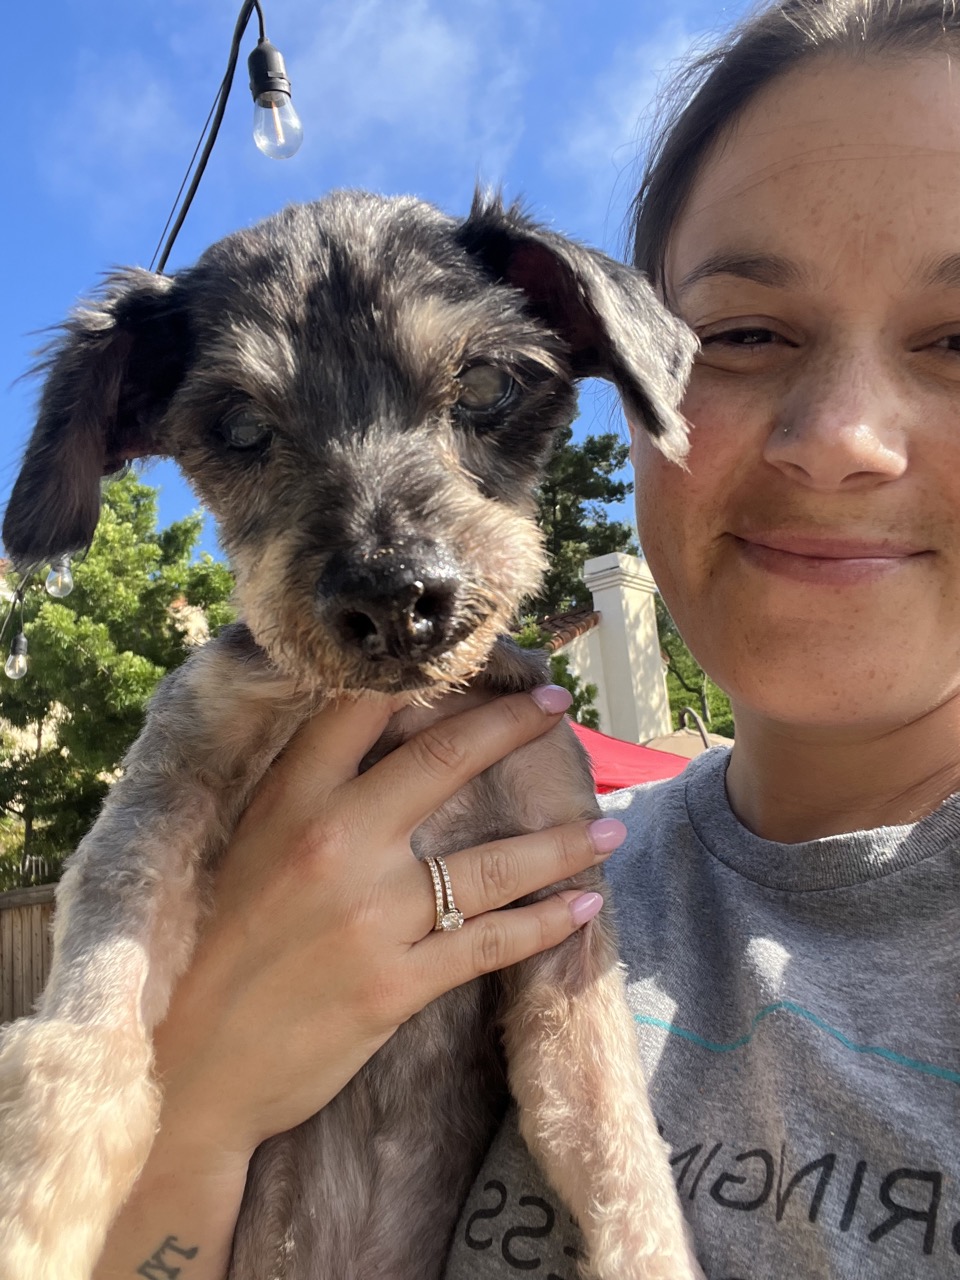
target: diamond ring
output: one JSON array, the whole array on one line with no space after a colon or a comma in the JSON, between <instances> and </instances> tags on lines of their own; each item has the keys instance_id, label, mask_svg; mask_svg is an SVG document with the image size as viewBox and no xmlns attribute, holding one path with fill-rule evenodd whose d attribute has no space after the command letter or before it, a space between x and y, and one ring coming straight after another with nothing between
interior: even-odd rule
<instances>
[{"instance_id":1,"label":"diamond ring","mask_svg":"<svg viewBox=\"0 0 960 1280\"><path fill-rule=\"evenodd\" d=\"M436 918L433 931L456 931L464 925L464 915L457 907L454 900L448 868L443 857L428 857L423 858L429 870L433 884L436 908Z\"/></svg>"}]
</instances>

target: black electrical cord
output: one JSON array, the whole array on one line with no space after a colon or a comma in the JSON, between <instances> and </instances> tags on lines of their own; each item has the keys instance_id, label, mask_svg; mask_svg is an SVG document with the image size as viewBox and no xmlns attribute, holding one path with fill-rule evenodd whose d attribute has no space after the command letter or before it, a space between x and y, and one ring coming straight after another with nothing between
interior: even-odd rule
<instances>
[{"instance_id":1,"label":"black electrical cord","mask_svg":"<svg viewBox=\"0 0 960 1280\"><path fill-rule=\"evenodd\" d=\"M0 628L0 644L2 644L8 626L13 619L18 609L20 614L20 632L23 633L23 608L24 594L32 575L28 575L16 588L6 616Z\"/></svg>"},{"instance_id":2,"label":"black electrical cord","mask_svg":"<svg viewBox=\"0 0 960 1280\"><path fill-rule=\"evenodd\" d=\"M149 268L162 275L177 236L195 195L218 134L233 82L240 44L252 13L256 10L259 26L259 38L262 43L266 39L263 14L259 0L244 0L234 30L228 62L224 77L204 126L170 214L161 235L161 239L169 226L179 199L206 134L206 143L196 164L192 180L180 206L179 211L158 259L156 249Z\"/></svg>"},{"instance_id":3,"label":"black electrical cord","mask_svg":"<svg viewBox=\"0 0 960 1280\"><path fill-rule=\"evenodd\" d=\"M150 263L150 271L154 270L154 265L160 253L166 236L177 210L181 197L188 182L194 165L203 143L221 95L224 90L225 80L218 89L177 193L163 228L161 232Z\"/></svg>"},{"instance_id":4,"label":"black electrical cord","mask_svg":"<svg viewBox=\"0 0 960 1280\"><path fill-rule=\"evenodd\" d=\"M19 594L22 588L18 588L10 602L9 608L0 628L0 645L2 643L8 627L14 616L19 602L22 609L22 596Z\"/></svg>"}]
</instances>

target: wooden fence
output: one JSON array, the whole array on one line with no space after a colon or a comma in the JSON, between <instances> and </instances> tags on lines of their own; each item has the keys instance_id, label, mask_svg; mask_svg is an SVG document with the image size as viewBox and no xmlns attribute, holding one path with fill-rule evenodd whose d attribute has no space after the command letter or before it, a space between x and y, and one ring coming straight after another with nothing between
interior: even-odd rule
<instances>
[{"instance_id":1,"label":"wooden fence","mask_svg":"<svg viewBox=\"0 0 960 1280\"><path fill-rule=\"evenodd\" d=\"M50 929L54 897L54 885L43 885L0 893L0 1024L31 1012L43 988L50 967L52 948Z\"/></svg>"}]
</instances>

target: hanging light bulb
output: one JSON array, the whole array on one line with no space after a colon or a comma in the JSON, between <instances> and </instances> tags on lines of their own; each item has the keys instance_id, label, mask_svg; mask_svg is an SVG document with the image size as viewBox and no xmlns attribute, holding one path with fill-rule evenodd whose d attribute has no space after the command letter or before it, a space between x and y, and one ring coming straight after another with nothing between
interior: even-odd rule
<instances>
[{"instance_id":1,"label":"hanging light bulb","mask_svg":"<svg viewBox=\"0 0 960 1280\"><path fill-rule=\"evenodd\" d=\"M288 95L272 92L262 94L255 102L253 138L260 151L270 158L280 159L292 156L300 147L302 140L302 125Z\"/></svg>"},{"instance_id":2,"label":"hanging light bulb","mask_svg":"<svg viewBox=\"0 0 960 1280\"><path fill-rule=\"evenodd\" d=\"M56 598L63 598L70 594L74 586L74 579L70 567L69 556L63 555L52 563L50 571L45 581L45 588L48 594Z\"/></svg>"},{"instance_id":3,"label":"hanging light bulb","mask_svg":"<svg viewBox=\"0 0 960 1280\"><path fill-rule=\"evenodd\" d=\"M11 648L10 653L5 663L4 672L10 679L17 680L22 679L27 673L28 666L27 649L27 639L22 631L14 638Z\"/></svg>"},{"instance_id":4,"label":"hanging light bulb","mask_svg":"<svg viewBox=\"0 0 960 1280\"><path fill-rule=\"evenodd\" d=\"M248 59L251 91L255 102L253 137L257 147L268 157L277 159L288 158L298 151L303 137L302 125L290 99L290 84L282 55L267 39L261 39Z\"/></svg>"},{"instance_id":5,"label":"hanging light bulb","mask_svg":"<svg viewBox=\"0 0 960 1280\"><path fill-rule=\"evenodd\" d=\"M290 100L290 84L282 55L267 39L260 0L243 0L233 34L226 72L171 211L150 263L150 269L162 275L172 249L197 190L218 135L233 82L241 43L252 14L256 11L259 21L259 42L248 58L250 86L255 105L254 122L254 139L259 149L270 158L288 158L298 150L302 141L302 126Z\"/></svg>"}]
</instances>

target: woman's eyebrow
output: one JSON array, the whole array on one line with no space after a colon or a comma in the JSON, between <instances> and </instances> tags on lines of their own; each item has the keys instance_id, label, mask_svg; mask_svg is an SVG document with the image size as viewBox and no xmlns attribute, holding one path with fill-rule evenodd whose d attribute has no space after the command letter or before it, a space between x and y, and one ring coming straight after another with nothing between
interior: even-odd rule
<instances>
[{"instance_id":1,"label":"woman's eyebrow","mask_svg":"<svg viewBox=\"0 0 960 1280\"><path fill-rule=\"evenodd\" d=\"M921 275L921 283L926 286L937 286L951 288L960 288L960 253L952 253L938 259L928 261Z\"/></svg>"},{"instance_id":2,"label":"woman's eyebrow","mask_svg":"<svg viewBox=\"0 0 960 1280\"><path fill-rule=\"evenodd\" d=\"M764 285L775 287L799 286L807 281L808 273L794 261L775 254L723 252L709 256L682 278L676 292L678 298L702 279L717 275L730 275ZM960 255L957 255L958 280L960 278Z\"/></svg>"}]
</instances>

